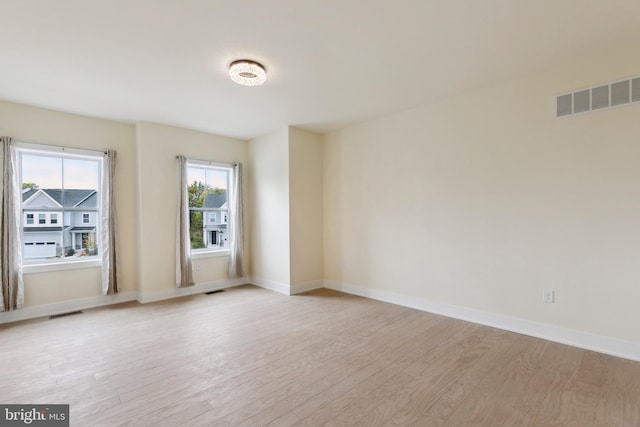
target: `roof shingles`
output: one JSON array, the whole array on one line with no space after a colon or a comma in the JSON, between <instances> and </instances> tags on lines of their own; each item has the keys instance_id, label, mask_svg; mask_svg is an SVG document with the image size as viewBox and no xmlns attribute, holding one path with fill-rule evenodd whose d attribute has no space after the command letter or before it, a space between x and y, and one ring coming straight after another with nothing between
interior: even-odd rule
<instances>
[{"instance_id":1,"label":"roof shingles","mask_svg":"<svg viewBox=\"0 0 640 427\"><path fill-rule=\"evenodd\" d=\"M205 199L204 199L202 207L205 208L221 208L226 202L226 192L219 194L214 194L210 193L206 195Z\"/></svg>"},{"instance_id":2,"label":"roof shingles","mask_svg":"<svg viewBox=\"0 0 640 427\"><path fill-rule=\"evenodd\" d=\"M53 199L64 208L82 207L89 208L98 208L97 194L97 190L85 189L68 189L64 190L60 189L31 189L22 193L23 202L30 198L32 196L39 190L45 193Z\"/></svg>"}]
</instances>

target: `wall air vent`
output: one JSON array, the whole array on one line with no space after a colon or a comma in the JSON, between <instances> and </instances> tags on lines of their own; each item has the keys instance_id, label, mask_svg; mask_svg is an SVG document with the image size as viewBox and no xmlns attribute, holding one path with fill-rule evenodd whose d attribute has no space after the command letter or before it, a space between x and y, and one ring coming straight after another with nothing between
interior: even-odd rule
<instances>
[{"instance_id":1,"label":"wall air vent","mask_svg":"<svg viewBox=\"0 0 640 427\"><path fill-rule=\"evenodd\" d=\"M640 102L640 77L633 78L612 82L558 95L555 98L555 117L562 117L624 105L637 102Z\"/></svg>"}]
</instances>

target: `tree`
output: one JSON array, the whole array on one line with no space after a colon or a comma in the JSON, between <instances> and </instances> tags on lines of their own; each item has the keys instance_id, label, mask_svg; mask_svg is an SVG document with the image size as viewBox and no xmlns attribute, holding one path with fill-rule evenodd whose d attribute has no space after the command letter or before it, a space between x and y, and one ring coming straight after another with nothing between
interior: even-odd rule
<instances>
[{"instance_id":1,"label":"tree","mask_svg":"<svg viewBox=\"0 0 640 427\"><path fill-rule=\"evenodd\" d=\"M203 183L198 181L194 181L193 183L189 185L188 190L189 203L189 207L201 207L204 196L210 187Z\"/></svg>"},{"instance_id":2,"label":"tree","mask_svg":"<svg viewBox=\"0 0 640 427\"><path fill-rule=\"evenodd\" d=\"M193 249L204 248L203 229L203 213L200 211L190 211L190 230L191 248ZM194 181L188 188L189 208L201 208L205 197L210 189L209 186L199 181Z\"/></svg>"},{"instance_id":3,"label":"tree","mask_svg":"<svg viewBox=\"0 0 640 427\"><path fill-rule=\"evenodd\" d=\"M204 248L205 246L203 236L203 213L199 211L190 211L190 234L191 248L194 249Z\"/></svg>"},{"instance_id":4,"label":"tree","mask_svg":"<svg viewBox=\"0 0 640 427\"><path fill-rule=\"evenodd\" d=\"M29 182L25 182L27 183L23 183L22 186L23 189L36 189L40 187L37 184Z\"/></svg>"}]
</instances>

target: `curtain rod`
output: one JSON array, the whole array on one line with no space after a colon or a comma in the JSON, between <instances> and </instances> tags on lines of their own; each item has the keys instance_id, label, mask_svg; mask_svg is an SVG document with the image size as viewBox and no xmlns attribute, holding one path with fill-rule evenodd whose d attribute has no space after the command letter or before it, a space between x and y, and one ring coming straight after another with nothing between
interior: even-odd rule
<instances>
[{"instance_id":1,"label":"curtain rod","mask_svg":"<svg viewBox=\"0 0 640 427\"><path fill-rule=\"evenodd\" d=\"M208 160L199 159L191 158L184 156L187 161L191 161L198 162L206 163L210 165L228 165L237 166L239 162L219 162ZM176 155L176 159L178 159L183 156L179 155Z\"/></svg>"},{"instance_id":2,"label":"curtain rod","mask_svg":"<svg viewBox=\"0 0 640 427\"><path fill-rule=\"evenodd\" d=\"M40 147L45 147L58 150L64 152L65 149L70 150L75 150L107 154L108 150L106 149L102 150L98 150L82 148L56 145L51 144L35 143L23 141L19 141L14 139L18 146L23 145L30 145L35 147L33 148ZM28 146L24 148L29 148Z\"/></svg>"}]
</instances>

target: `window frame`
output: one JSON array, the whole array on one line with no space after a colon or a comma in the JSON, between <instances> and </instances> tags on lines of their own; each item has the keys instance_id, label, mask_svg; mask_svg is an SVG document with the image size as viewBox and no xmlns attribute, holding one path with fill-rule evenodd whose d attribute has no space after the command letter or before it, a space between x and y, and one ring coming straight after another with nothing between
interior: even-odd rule
<instances>
[{"instance_id":1,"label":"window frame","mask_svg":"<svg viewBox=\"0 0 640 427\"><path fill-rule=\"evenodd\" d=\"M227 205L228 207L230 193L233 187L233 176L234 164L222 162L191 159L187 159L186 164L187 172L190 167L194 167L203 169L220 170L225 170L227 175ZM226 234L228 243L226 247L209 247L194 249L190 249L192 259L198 259L223 256L227 256L230 254L231 238L227 232ZM203 218L203 227L210 225L222 225L221 223L215 224L209 223L209 215L202 215L207 219ZM215 210L217 221L219 209ZM227 207L226 211L228 217L229 208ZM203 228L203 239L205 238L204 234L205 230ZM188 179L187 186L191 185ZM227 221L227 230L229 230L229 226ZM220 212L220 217L222 217L222 212Z\"/></svg>"},{"instance_id":2,"label":"window frame","mask_svg":"<svg viewBox=\"0 0 640 427\"><path fill-rule=\"evenodd\" d=\"M98 169L97 208L90 211L101 217L103 207L101 201L101 196L104 167L104 152L100 151L22 142L16 142L16 146L18 157L17 171L20 188L23 182L22 173L23 162L22 158L24 154L37 156L96 161ZM102 263L101 248L98 244L98 254L87 259L62 257L58 259L36 259L25 263L24 256L21 262L24 274L63 270L69 270L86 268L101 267ZM27 242L25 242L24 229L25 225L42 225L37 222L34 214L34 224L27 224L27 217L21 199L20 216L19 220L20 226L20 244L23 250ZM65 212L74 212L74 210L55 208L55 214L61 213L62 223L59 216L56 226L65 227ZM99 220L95 226L96 242L100 240ZM38 208L38 211L45 212L53 209L45 208ZM86 212L87 208L82 208L77 210ZM50 219L52 215L46 215Z\"/></svg>"}]
</instances>

